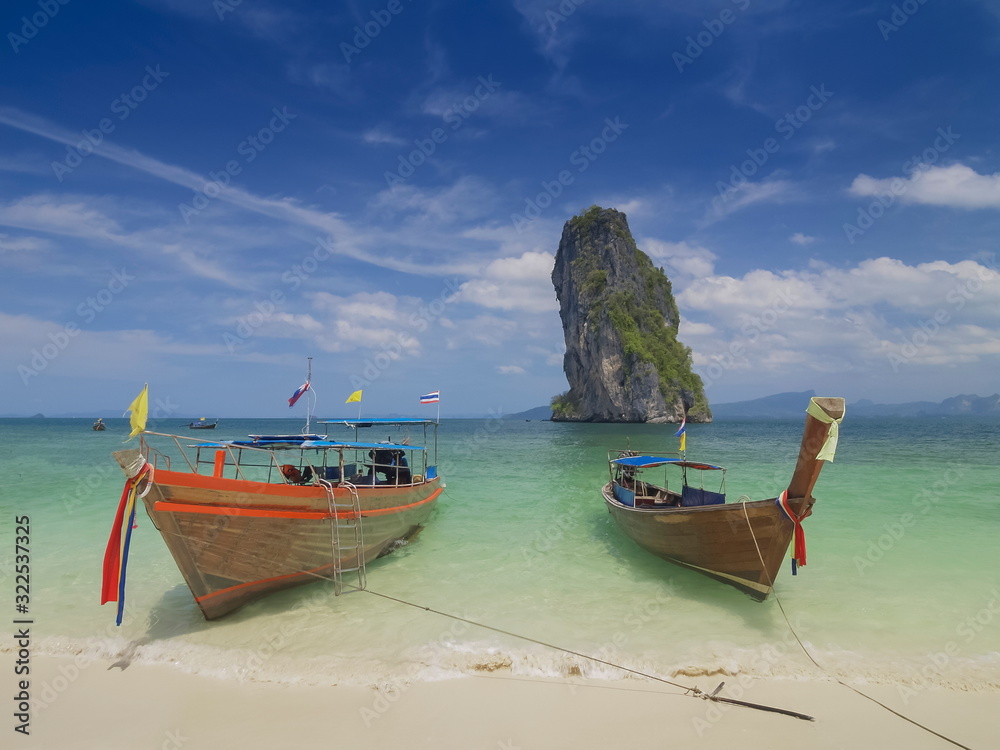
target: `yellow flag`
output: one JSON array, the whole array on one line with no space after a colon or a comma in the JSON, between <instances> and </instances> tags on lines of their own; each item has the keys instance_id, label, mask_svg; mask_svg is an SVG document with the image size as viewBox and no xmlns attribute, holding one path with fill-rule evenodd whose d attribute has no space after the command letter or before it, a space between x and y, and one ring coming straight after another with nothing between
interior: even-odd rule
<instances>
[{"instance_id":1,"label":"yellow flag","mask_svg":"<svg viewBox=\"0 0 1000 750\"><path fill-rule=\"evenodd\" d=\"M130 439L145 430L148 413L148 384L145 384L142 390L126 410L125 413L132 412L130 422L132 429L127 439Z\"/></svg>"},{"instance_id":2,"label":"yellow flag","mask_svg":"<svg viewBox=\"0 0 1000 750\"><path fill-rule=\"evenodd\" d=\"M351 394L345 403L360 402L362 401L362 396L363 390L358 390Z\"/></svg>"},{"instance_id":3,"label":"yellow flag","mask_svg":"<svg viewBox=\"0 0 1000 750\"><path fill-rule=\"evenodd\" d=\"M679 442L679 450L683 453L686 449L686 432L681 434Z\"/></svg>"}]
</instances>

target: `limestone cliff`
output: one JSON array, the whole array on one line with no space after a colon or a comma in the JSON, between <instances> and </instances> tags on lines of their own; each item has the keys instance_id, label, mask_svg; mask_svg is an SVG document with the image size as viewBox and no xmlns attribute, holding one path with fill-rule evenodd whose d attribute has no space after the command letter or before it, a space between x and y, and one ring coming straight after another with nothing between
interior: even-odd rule
<instances>
[{"instance_id":1,"label":"limestone cliff","mask_svg":"<svg viewBox=\"0 0 1000 750\"><path fill-rule=\"evenodd\" d=\"M564 368L571 390L553 399L553 420L565 421L626 422L679 422L685 415L690 422L708 422L712 419L701 379L691 369L691 351L676 339L679 317L669 278L635 245L624 213L595 206L565 224L552 275L559 304L566 345Z\"/></svg>"}]
</instances>

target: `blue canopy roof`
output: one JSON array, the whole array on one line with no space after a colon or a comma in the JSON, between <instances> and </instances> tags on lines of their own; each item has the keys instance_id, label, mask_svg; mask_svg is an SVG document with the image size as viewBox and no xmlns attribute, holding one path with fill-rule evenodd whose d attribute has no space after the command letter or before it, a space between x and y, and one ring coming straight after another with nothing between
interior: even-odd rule
<instances>
[{"instance_id":1,"label":"blue canopy roof","mask_svg":"<svg viewBox=\"0 0 1000 750\"><path fill-rule=\"evenodd\" d=\"M408 425L419 425L438 424L435 420L419 418L376 418L372 419L348 418L340 419L324 420L319 423L324 424L335 424L353 427L388 426L395 425L405 426Z\"/></svg>"},{"instance_id":2,"label":"blue canopy roof","mask_svg":"<svg viewBox=\"0 0 1000 750\"><path fill-rule=\"evenodd\" d=\"M673 465L700 470L724 470L724 467L709 464L701 462L691 461L677 458L673 458L653 456L629 456L612 460L611 463L616 465L627 466L638 468L651 468L663 465Z\"/></svg>"},{"instance_id":3,"label":"blue canopy roof","mask_svg":"<svg viewBox=\"0 0 1000 750\"><path fill-rule=\"evenodd\" d=\"M198 448L224 448L229 447L240 448L281 449L362 449L417 451L427 450L423 447L410 445L387 443L372 443L333 441L324 439L308 440L290 438L266 439L252 440L232 440L198 443L191 446Z\"/></svg>"},{"instance_id":4,"label":"blue canopy roof","mask_svg":"<svg viewBox=\"0 0 1000 750\"><path fill-rule=\"evenodd\" d=\"M248 436L256 441L264 440L267 441L286 441L291 442L305 440L322 440L326 438L326 435L312 434L282 435L264 435L252 434Z\"/></svg>"}]
</instances>

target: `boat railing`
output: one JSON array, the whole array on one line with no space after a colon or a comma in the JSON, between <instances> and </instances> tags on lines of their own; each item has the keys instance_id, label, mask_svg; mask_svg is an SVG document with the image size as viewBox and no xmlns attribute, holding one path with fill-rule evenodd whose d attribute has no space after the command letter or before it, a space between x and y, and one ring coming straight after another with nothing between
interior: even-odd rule
<instances>
[{"instance_id":1,"label":"boat railing","mask_svg":"<svg viewBox=\"0 0 1000 750\"><path fill-rule=\"evenodd\" d=\"M222 476L225 465L233 465L240 478L248 478L243 469L267 469L265 481L271 482L278 478L286 484L308 484L322 480L345 485L358 478L357 467L366 465L362 454L370 448L356 448L350 445L321 447L310 446L279 449L246 445L225 445L228 461L219 461L218 454L224 449L215 443L207 446L194 446L196 450L195 467L211 466L215 476ZM425 450L414 448L411 453L421 455L424 460L411 468L408 461L404 466L374 463L366 464L372 468L368 476L390 470L392 481L371 481L379 486L405 487L423 484L433 477L429 476ZM309 480L296 482L294 472L285 473L285 467L290 465L300 474L308 468ZM323 461L314 461L307 454L311 450L322 454ZM252 457L261 453L266 454L266 460L254 461ZM326 461L330 454L337 455L337 461L333 463ZM353 457L347 455L351 450L356 453ZM409 481L404 480L408 474Z\"/></svg>"},{"instance_id":2,"label":"boat railing","mask_svg":"<svg viewBox=\"0 0 1000 750\"><path fill-rule=\"evenodd\" d=\"M158 460L163 460L166 465L166 469L170 471L171 465L171 458L168 454L149 443L145 437L150 435L169 438L173 440L180 454L183 458L192 472L197 473L194 465L188 457L186 451L179 441L190 439L184 437L165 433L161 433L149 431L144 431L140 436L140 445L143 452L149 461L149 456L153 456L153 463L156 468Z\"/></svg>"},{"instance_id":3,"label":"boat railing","mask_svg":"<svg viewBox=\"0 0 1000 750\"><path fill-rule=\"evenodd\" d=\"M371 454L377 444L353 445L349 443L339 445L278 447L237 444L232 440L191 445L191 437L148 431L140 434L140 446L144 456L156 466L163 464L168 471L171 467L171 455L147 441L147 436L165 438L173 442L179 455L192 473L222 477L228 466L232 467L233 478L252 480L255 474L262 474L268 483L278 480L286 484L307 484L321 479L345 484L353 480L363 486L369 484L386 487L403 487L420 485L436 478L435 466L431 465L425 448L387 443L384 448L402 454L405 462L388 464L377 461ZM307 482L297 481L282 469L290 464L303 473L308 466L312 475ZM307 451L315 451L323 456L321 461L310 460ZM368 466L368 474L363 476L353 470ZM337 455L337 462L331 465L327 459L330 454ZM378 473L387 476L386 481L378 480ZM194 449L193 461L187 449Z\"/></svg>"}]
</instances>

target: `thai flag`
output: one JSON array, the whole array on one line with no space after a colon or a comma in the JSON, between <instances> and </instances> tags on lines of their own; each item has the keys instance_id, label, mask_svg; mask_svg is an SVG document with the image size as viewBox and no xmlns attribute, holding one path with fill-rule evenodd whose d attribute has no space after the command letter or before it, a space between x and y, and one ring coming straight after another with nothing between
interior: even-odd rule
<instances>
[{"instance_id":1,"label":"thai flag","mask_svg":"<svg viewBox=\"0 0 1000 750\"><path fill-rule=\"evenodd\" d=\"M290 409L304 393L309 390L311 384L307 381L298 388L288 400L289 405Z\"/></svg>"},{"instance_id":2,"label":"thai flag","mask_svg":"<svg viewBox=\"0 0 1000 750\"><path fill-rule=\"evenodd\" d=\"M682 419L682 421L679 428L675 434L676 437L679 437L685 434L686 430L686 414Z\"/></svg>"},{"instance_id":3,"label":"thai flag","mask_svg":"<svg viewBox=\"0 0 1000 750\"><path fill-rule=\"evenodd\" d=\"M434 391L420 397L420 403L425 404L438 403L440 399L440 391Z\"/></svg>"}]
</instances>

